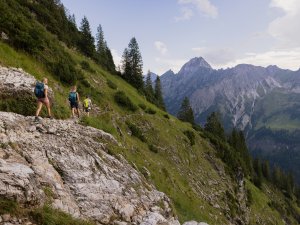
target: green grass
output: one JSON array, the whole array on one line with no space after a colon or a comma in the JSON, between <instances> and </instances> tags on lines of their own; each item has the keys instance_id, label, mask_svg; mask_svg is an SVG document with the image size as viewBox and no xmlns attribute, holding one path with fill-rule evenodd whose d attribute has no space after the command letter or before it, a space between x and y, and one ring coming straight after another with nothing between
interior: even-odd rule
<instances>
[{"instance_id":1,"label":"green grass","mask_svg":"<svg viewBox=\"0 0 300 225\"><path fill-rule=\"evenodd\" d=\"M280 215L279 212L271 208L270 208L269 204L271 201L271 199L259 189L250 182L246 180L246 185L247 189L251 192L252 198L251 211L250 220L250 224L258 224L260 220L261 221L266 221L264 222L271 225L274 224L279 225L284 224Z\"/></svg>"},{"instance_id":2,"label":"green grass","mask_svg":"<svg viewBox=\"0 0 300 225\"><path fill-rule=\"evenodd\" d=\"M36 209L30 212L30 216L34 222L40 225L95 225L94 223L74 218L68 214L65 213L59 210L51 208L50 206L45 205L44 207Z\"/></svg>"},{"instance_id":3,"label":"green grass","mask_svg":"<svg viewBox=\"0 0 300 225\"><path fill-rule=\"evenodd\" d=\"M64 47L76 63L77 68L81 68L85 81L78 84L81 96L90 94L93 102L100 108L100 115L82 118L80 123L100 129L112 134L121 144L121 146L109 145L109 153L116 156L121 153L130 163L134 163L139 168L147 168L152 175L147 179L154 184L157 189L167 194L171 198L173 208L181 222L192 220L202 221L211 224L228 224L228 220L222 211L214 208L203 196L201 192L208 196L220 191L224 192L218 198L218 204L223 207L227 206L225 192L234 188L233 182L229 175L219 175L212 163L206 159L209 154L218 166L225 166L216 156L216 151L206 139L201 136L201 131L194 131L191 125L187 123L183 123L150 103L135 89L119 77L105 71L91 60L79 54L74 50ZM24 53L15 51L5 44L0 42L0 64L4 66L22 67L25 71L30 73L39 79L45 76L49 78L49 85L55 91L55 101L53 105L53 110L56 118L68 118L70 114L67 99L70 86L62 84L38 62ZM251 190L254 202L251 206L254 213L262 216L280 218L278 214L267 206L269 197L249 183L247 188ZM45 206L33 213L34 218L44 224L56 224L58 220L67 221L71 224L81 224L76 222L70 222L71 218L64 214ZM128 124L132 124L143 137L142 140L128 134ZM116 101L115 96L117 91L121 91L123 100L125 95L125 106ZM128 98L136 110L127 109ZM207 184L212 180L217 181L218 185L212 187ZM10 107L15 104L3 101L0 104L6 104ZM156 112L148 114L144 112L147 108ZM27 112L22 108L18 112L31 114L32 111ZM183 131L192 131L194 135L184 134ZM16 109L6 109L10 111L17 111ZM83 70L81 63L85 61ZM266 205L267 211L263 210ZM55 221L50 223L46 221Z\"/></svg>"}]
</instances>

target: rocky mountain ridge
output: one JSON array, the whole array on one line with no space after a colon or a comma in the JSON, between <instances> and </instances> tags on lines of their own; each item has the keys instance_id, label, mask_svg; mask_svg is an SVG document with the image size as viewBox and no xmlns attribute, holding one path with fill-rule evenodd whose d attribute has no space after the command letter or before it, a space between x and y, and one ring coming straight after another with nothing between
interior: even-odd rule
<instances>
[{"instance_id":1,"label":"rocky mountain ridge","mask_svg":"<svg viewBox=\"0 0 300 225\"><path fill-rule=\"evenodd\" d=\"M298 142L299 136L299 127L300 121L298 114L300 107L299 101L300 97L300 76L299 71L294 71L282 69L276 66L263 67L246 64L241 64L232 68L215 70L197 65L189 69L187 73L179 73L173 76L165 75L161 76L161 80L165 102L168 111L174 115L179 111L180 103L186 95L189 98L194 112L197 123L204 125L207 117L211 112L216 111L220 112L225 127L228 132L234 127L245 131L247 139L250 149L253 153L271 161L272 164L278 164L287 170L295 172L295 178L299 180L300 169L297 162L295 162L294 157L300 155ZM289 149L289 155L294 155L287 158L286 149ZM264 142L268 140L269 145ZM186 64L194 65L191 62Z\"/></svg>"}]
</instances>

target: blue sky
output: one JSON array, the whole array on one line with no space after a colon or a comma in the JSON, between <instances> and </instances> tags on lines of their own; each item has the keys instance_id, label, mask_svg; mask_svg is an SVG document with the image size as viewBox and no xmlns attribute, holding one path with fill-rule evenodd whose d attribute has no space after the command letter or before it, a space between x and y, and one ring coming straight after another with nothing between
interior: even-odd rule
<instances>
[{"instance_id":1,"label":"blue sky","mask_svg":"<svg viewBox=\"0 0 300 225\"><path fill-rule=\"evenodd\" d=\"M116 64L119 64L122 54L130 39L134 36L138 40L144 63L144 71L150 70L156 73L161 74L170 69L177 72L183 64L193 57L202 56L215 68L225 68L234 66L241 63L248 63L265 66L275 64L281 67L296 70L300 68L300 0L90 0L86 1L72 0L61 0L70 13L75 15L78 25L85 14L87 16L94 34L98 25L102 25L107 42L112 51Z\"/></svg>"}]
</instances>

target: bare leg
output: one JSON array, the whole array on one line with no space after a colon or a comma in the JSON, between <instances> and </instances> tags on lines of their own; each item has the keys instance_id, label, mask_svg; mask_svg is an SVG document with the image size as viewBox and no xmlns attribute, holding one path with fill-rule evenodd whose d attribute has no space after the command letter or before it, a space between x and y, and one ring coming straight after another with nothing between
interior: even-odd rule
<instances>
[{"instance_id":1,"label":"bare leg","mask_svg":"<svg viewBox=\"0 0 300 225\"><path fill-rule=\"evenodd\" d=\"M46 105L49 117L51 117L51 110L49 101Z\"/></svg>"},{"instance_id":2,"label":"bare leg","mask_svg":"<svg viewBox=\"0 0 300 225\"><path fill-rule=\"evenodd\" d=\"M79 108L75 109L77 110L78 119L80 117L80 113Z\"/></svg>"},{"instance_id":3,"label":"bare leg","mask_svg":"<svg viewBox=\"0 0 300 225\"><path fill-rule=\"evenodd\" d=\"M74 119L75 115L75 108L73 108L71 109L72 113L72 116Z\"/></svg>"},{"instance_id":4,"label":"bare leg","mask_svg":"<svg viewBox=\"0 0 300 225\"><path fill-rule=\"evenodd\" d=\"M38 117L42 108L43 104L42 102L38 101L37 105L36 116L37 117Z\"/></svg>"}]
</instances>

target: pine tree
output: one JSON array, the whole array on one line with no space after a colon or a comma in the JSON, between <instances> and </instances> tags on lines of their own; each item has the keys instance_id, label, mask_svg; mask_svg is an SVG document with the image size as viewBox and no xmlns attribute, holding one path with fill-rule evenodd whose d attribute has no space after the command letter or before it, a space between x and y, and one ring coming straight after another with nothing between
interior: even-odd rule
<instances>
[{"instance_id":1,"label":"pine tree","mask_svg":"<svg viewBox=\"0 0 300 225\"><path fill-rule=\"evenodd\" d=\"M107 49L106 43L104 37L104 33L101 25L100 24L97 28L96 41L97 41L96 44L96 49L99 54L105 55L106 47Z\"/></svg>"},{"instance_id":2,"label":"pine tree","mask_svg":"<svg viewBox=\"0 0 300 225\"><path fill-rule=\"evenodd\" d=\"M223 126L220 120L220 115L218 113L214 112L208 116L207 121L205 125L205 130L225 141L225 134Z\"/></svg>"},{"instance_id":3,"label":"pine tree","mask_svg":"<svg viewBox=\"0 0 300 225\"><path fill-rule=\"evenodd\" d=\"M153 103L155 103L153 86L152 85L151 74L150 69L147 74L146 80L145 83L145 93L147 100Z\"/></svg>"},{"instance_id":4,"label":"pine tree","mask_svg":"<svg viewBox=\"0 0 300 225\"><path fill-rule=\"evenodd\" d=\"M179 111L177 116L178 118L179 119L185 122L188 122L192 124L193 126L195 123L194 118L194 114L188 98L186 97L185 97L182 103Z\"/></svg>"},{"instance_id":5,"label":"pine tree","mask_svg":"<svg viewBox=\"0 0 300 225\"><path fill-rule=\"evenodd\" d=\"M165 106L162 94L162 91L161 84L159 76L157 76L155 83L155 90L154 94L156 102L158 107L164 110L165 110ZM193 125L194 123L194 116L191 106L190 108L190 112L188 113L192 114L190 116L190 120Z\"/></svg>"},{"instance_id":6,"label":"pine tree","mask_svg":"<svg viewBox=\"0 0 300 225\"><path fill-rule=\"evenodd\" d=\"M271 179L271 173L269 161L264 161L262 165L262 169L263 175L269 182Z\"/></svg>"},{"instance_id":7,"label":"pine tree","mask_svg":"<svg viewBox=\"0 0 300 225\"><path fill-rule=\"evenodd\" d=\"M94 37L92 36L90 27L88 19L84 16L83 20L82 18L80 29L81 33L81 37L79 42L79 46L82 52L87 56L93 58L95 57L95 52Z\"/></svg>"},{"instance_id":8,"label":"pine tree","mask_svg":"<svg viewBox=\"0 0 300 225\"><path fill-rule=\"evenodd\" d=\"M114 73L116 72L116 68L113 58L111 51L107 46L106 50L106 54L107 62L106 61L107 68L108 70Z\"/></svg>"},{"instance_id":9,"label":"pine tree","mask_svg":"<svg viewBox=\"0 0 300 225\"><path fill-rule=\"evenodd\" d=\"M263 176L262 167L261 161L257 158L255 158L253 162L253 167L255 172L254 183L256 186L260 188L262 184L262 180Z\"/></svg>"},{"instance_id":10,"label":"pine tree","mask_svg":"<svg viewBox=\"0 0 300 225\"><path fill-rule=\"evenodd\" d=\"M142 71L143 64L141 55L138 44L135 38L132 38L129 43L128 48L124 50L123 57L123 70L124 74L123 76L125 80L131 84L136 88L140 90L144 90L144 85ZM125 60L124 56L125 57L127 58Z\"/></svg>"}]
</instances>

